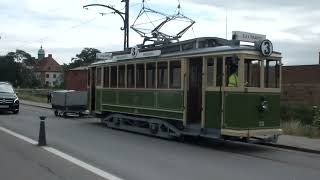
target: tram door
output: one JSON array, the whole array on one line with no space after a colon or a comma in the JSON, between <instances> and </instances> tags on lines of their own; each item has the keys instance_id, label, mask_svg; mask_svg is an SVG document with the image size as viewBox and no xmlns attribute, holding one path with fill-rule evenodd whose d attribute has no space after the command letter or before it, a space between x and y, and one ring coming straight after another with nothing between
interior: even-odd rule
<instances>
[{"instance_id":1,"label":"tram door","mask_svg":"<svg viewBox=\"0 0 320 180\"><path fill-rule=\"evenodd\" d=\"M202 102L202 58L191 58L189 61L189 83L187 102L187 124L201 124L201 120Z\"/></svg>"},{"instance_id":2,"label":"tram door","mask_svg":"<svg viewBox=\"0 0 320 180\"><path fill-rule=\"evenodd\" d=\"M91 69L91 83L90 88L91 104L90 102L91 106L91 111L95 111L95 106L96 102L95 104L96 98L96 68L94 67L92 68Z\"/></svg>"}]
</instances>

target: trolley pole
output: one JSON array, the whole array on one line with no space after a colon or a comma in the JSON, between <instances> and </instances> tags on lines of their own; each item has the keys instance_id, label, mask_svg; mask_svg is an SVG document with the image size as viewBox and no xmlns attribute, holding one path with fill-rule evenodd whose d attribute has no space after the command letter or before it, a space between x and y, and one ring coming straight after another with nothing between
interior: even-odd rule
<instances>
[{"instance_id":1,"label":"trolley pole","mask_svg":"<svg viewBox=\"0 0 320 180\"><path fill-rule=\"evenodd\" d=\"M125 2L125 20L124 24L125 28L125 34L124 36L126 37L125 41L124 50L128 49L129 47L129 0L122 0L122 2Z\"/></svg>"},{"instance_id":2,"label":"trolley pole","mask_svg":"<svg viewBox=\"0 0 320 180\"><path fill-rule=\"evenodd\" d=\"M124 51L129 49L129 0L121 0L121 2L125 2L125 12L122 12L109 5L99 4L89 4L82 7L86 9L91 6L99 6L107 8L113 10L113 13L116 14L117 14L122 18L123 22L123 27L120 29L124 31L124 43L123 48L124 46Z\"/></svg>"}]
</instances>

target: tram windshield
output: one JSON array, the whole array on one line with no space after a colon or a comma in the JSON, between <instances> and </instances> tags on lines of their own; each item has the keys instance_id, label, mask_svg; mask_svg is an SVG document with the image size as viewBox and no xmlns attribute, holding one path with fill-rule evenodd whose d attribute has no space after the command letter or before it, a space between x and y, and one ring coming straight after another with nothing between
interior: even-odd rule
<instances>
[{"instance_id":1,"label":"tram windshield","mask_svg":"<svg viewBox=\"0 0 320 180\"><path fill-rule=\"evenodd\" d=\"M245 84L243 84L247 87L261 87L261 60L251 59L245 59L244 66L244 74L245 78L244 79Z\"/></svg>"},{"instance_id":2,"label":"tram windshield","mask_svg":"<svg viewBox=\"0 0 320 180\"><path fill-rule=\"evenodd\" d=\"M230 57L226 57L225 64L225 70L226 74L225 78L225 82L228 87L238 87L240 85L239 82L239 77L238 79L239 71L239 64L240 60L238 56L232 56Z\"/></svg>"},{"instance_id":3,"label":"tram windshield","mask_svg":"<svg viewBox=\"0 0 320 180\"><path fill-rule=\"evenodd\" d=\"M267 59L265 63L265 87L268 88L279 88L280 86L280 62L277 60L275 60Z\"/></svg>"}]
</instances>

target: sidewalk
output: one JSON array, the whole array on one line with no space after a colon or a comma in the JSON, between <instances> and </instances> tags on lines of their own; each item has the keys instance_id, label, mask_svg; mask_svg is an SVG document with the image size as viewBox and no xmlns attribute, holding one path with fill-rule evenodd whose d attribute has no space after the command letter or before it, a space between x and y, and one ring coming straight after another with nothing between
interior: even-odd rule
<instances>
[{"instance_id":1,"label":"sidewalk","mask_svg":"<svg viewBox=\"0 0 320 180\"><path fill-rule=\"evenodd\" d=\"M43 103L29 101L20 99L19 101L21 105L22 104L27 105L34 106L38 107L51 109L52 107L52 105L51 104Z\"/></svg>"},{"instance_id":2,"label":"sidewalk","mask_svg":"<svg viewBox=\"0 0 320 180\"><path fill-rule=\"evenodd\" d=\"M277 145L283 146L294 147L291 149L295 149L303 151L318 153L320 154L320 139L313 139L305 137L296 136L288 135L281 135L279 138Z\"/></svg>"},{"instance_id":3,"label":"sidewalk","mask_svg":"<svg viewBox=\"0 0 320 180\"><path fill-rule=\"evenodd\" d=\"M320 139L313 139L305 137L294 136L290 135L281 135L279 138L278 143L274 144L274 146L288 149L292 149L302 151L316 153L320 154ZM38 107L51 109L51 104L41 103L34 102L22 100L20 100L21 105L22 104L34 106Z\"/></svg>"}]
</instances>

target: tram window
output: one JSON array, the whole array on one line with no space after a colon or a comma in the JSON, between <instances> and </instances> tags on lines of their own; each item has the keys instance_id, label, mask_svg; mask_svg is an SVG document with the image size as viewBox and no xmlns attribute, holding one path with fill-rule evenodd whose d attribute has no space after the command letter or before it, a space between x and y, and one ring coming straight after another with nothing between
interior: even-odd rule
<instances>
[{"instance_id":1,"label":"tram window","mask_svg":"<svg viewBox=\"0 0 320 180\"><path fill-rule=\"evenodd\" d=\"M88 69L87 74L87 82L89 87L91 83L91 79L90 72L91 74L91 69Z\"/></svg>"},{"instance_id":2,"label":"tram window","mask_svg":"<svg viewBox=\"0 0 320 180\"><path fill-rule=\"evenodd\" d=\"M275 60L266 60L265 79L265 87L268 88L279 88L280 70L279 61Z\"/></svg>"},{"instance_id":3,"label":"tram window","mask_svg":"<svg viewBox=\"0 0 320 180\"><path fill-rule=\"evenodd\" d=\"M166 62L159 62L157 68L158 66L158 88L168 88L168 63Z\"/></svg>"},{"instance_id":4,"label":"tram window","mask_svg":"<svg viewBox=\"0 0 320 180\"><path fill-rule=\"evenodd\" d=\"M170 88L180 89L181 87L181 62L179 61L173 61L171 62L170 63Z\"/></svg>"},{"instance_id":5,"label":"tram window","mask_svg":"<svg viewBox=\"0 0 320 180\"><path fill-rule=\"evenodd\" d=\"M113 88L117 88L117 66L112 66L111 69L111 87Z\"/></svg>"},{"instance_id":6,"label":"tram window","mask_svg":"<svg viewBox=\"0 0 320 180\"><path fill-rule=\"evenodd\" d=\"M101 86L101 68L97 68L97 79L96 84L97 86Z\"/></svg>"},{"instance_id":7,"label":"tram window","mask_svg":"<svg viewBox=\"0 0 320 180\"><path fill-rule=\"evenodd\" d=\"M155 63L148 63L147 66L147 88L155 88L155 84L156 78L155 80L156 70Z\"/></svg>"},{"instance_id":8,"label":"tram window","mask_svg":"<svg viewBox=\"0 0 320 180\"><path fill-rule=\"evenodd\" d=\"M109 67L104 67L104 79L103 77L104 80L103 87L109 87Z\"/></svg>"},{"instance_id":9,"label":"tram window","mask_svg":"<svg viewBox=\"0 0 320 180\"><path fill-rule=\"evenodd\" d=\"M135 69L133 64L129 65L127 65L127 88L134 88L135 84L135 79L134 75L135 73Z\"/></svg>"},{"instance_id":10,"label":"tram window","mask_svg":"<svg viewBox=\"0 0 320 180\"><path fill-rule=\"evenodd\" d=\"M118 88L125 88L125 65L121 65L123 66L119 66L118 75Z\"/></svg>"},{"instance_id":11,"label":"tram window","mask_svg":"<svg viewBox=\"0 0 320 180\"><path fill-rule=\"evenodd\" d=\"M145 88L145 65L143 64L137 64L136 67L136 87L139 88Z\"/></svg>"},{"instance_id":12,"label":"tram window","mask_svg":"<svg viewBox=\"0 0 320 180\"><path fill-rule=\"evenodd\" d=\"M239 85L238 70L239 58L236 56L230 56L232 57L227 57L225 60L225 71L226 75L225 78L226 85L229 87L238 87Z\"/></svg>"},{"instance_id":13,"label":"tram window","mask_svg":"<svg viewBox=\"0 0 320 180\"><path fill-rule=\"evenodd\" d=\"M214 59L210 58L209 60L208 58L207 65L207 86L210 87L214 86Z\"/></svg>"},{"instance_id":14,"label":"tram window","mask_svg":"<svg viewBox=\"0 0 320 180\"><path fill-rule=\"evenodd\" d=\"M244 70L245 80L245 86L250 87L260 87L260 79L261 79L260 75L261 65L261 61L259 60L245 59L245 66Z\"/></svg>"},{"instance_id":15,"label":"tram window","mask_svg":"<svg viewBox=\"0 0 320 180\"><path fill-rule=\"evenodd\" d=\"M218 87L222 86L223 78L223 59L222 57L218 57L217 60L217 66L216 81L216 86Z\"/></svg>"}]
</instances>

